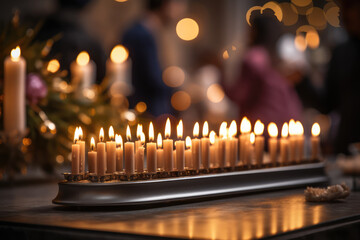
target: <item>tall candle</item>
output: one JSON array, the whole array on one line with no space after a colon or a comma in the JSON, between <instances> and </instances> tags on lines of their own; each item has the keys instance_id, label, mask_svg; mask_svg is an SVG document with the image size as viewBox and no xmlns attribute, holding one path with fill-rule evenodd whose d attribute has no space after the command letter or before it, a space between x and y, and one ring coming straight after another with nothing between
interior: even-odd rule
<instances>
[{"instance_id":1,"label":"tall candle","mask_svg":"<svg viewBox=\"0 0 360 240\"><path fill-rule=\"evenodd\" d=\"M76 128L74 136L74 142L72 145L72 174L80 174L80 144L79 146L78 141L79 135L78 128Z\"/></svg>"},{"instance_id":2,"label":"tall candle","mask_svg":"<svg viewBox=\"0 0 360 240\"><path fill-rule=\"evenodd\" d=\"M115 138L116 146L116 171L119 172L123 171L123 140L121 136L121 135L116 134Z\"/></svg>"},{"instance_id":3,"label":"tall candle","mask_svg":"<svg viewBox=\"0 0 360 240\"><path fill-rule=\"evenodd\" d=\"M297 151L296 149L297 154L295 159L297 163L300 163L304 158L304 129L300 121L296 121L297 136L296 143Z\"/></svg>"},{"instance_id":4,"label":"tall candle","mask_svg":"<svg viewBox=\"0 0 360 240\"><path fill-rule=\"evenodd\" d=\"M312 125L311 134L312 132L311 141L311 160L317 160L319 159L320 141L319 137L320 133L320 126L317 122Z\"/></svg>"},{"instance_id":5,"label":"tall candle","mask_svg":"<svg viewBox=\"0 0 360 240\"><path fill-rule=\"evenodd\" d=\"M219 168L223 168L225 167L226 155L226 144L227 138L226 140L227 134L227 124L228 123L224 122L220 125L219 134L220 138L218 142L218 164L217 164Z\"/></svg>"},{"instance_id":6,"label":"tall candle","mask_svg":"<svg viewBox=\"0 0 360 240\"><path fill-rule=\"evenodd\" d=\"M240 160L243 164L248 165L251 163L246 162L246 158L248 149L249 141L250 141L251 123L247 118L248 117L244 117L241 122L240 127L240 131L241 133L239 137L240 149Z\"/></svg>"},{"instance_id":7,"label":"tall candle","mask_svg":"<svg viewBox=\"0 0 360 240\"><path fill-rule=\"evenodd\" d=\"M142 173L144 170L144 154L145 150L144 146L145 142L145 136L143 132L141 132L140 137L141 145L139 146L135 152L135 168L137 173Z\"/></svg>"},{"instance_id":8,"label":"tall candle","mask_svg":"<svg viewBox=\"0 0 360 240\"><path fill-rule=\"evenodd\" d=\"M99 141L97 144L97 175L100 176L104 176L106 173L106 167L107 169L106 162L106 146L104 140L104 131L102 127L100 130L99 137Z\"/></svg>"},{"instance_id":9,"label":"tall candle","mask_svg":"<svg viewBox=\"0 0 360 240\"><path fill-rule=\"evenodd\" d=\"M157 167L162 170L163 168L164 170L164 152L162 146L162 138L161 133L158 133L157 140L157 145L158 149L157 150Z\"/></svg>"},{"instance_id":10,"label":"tall candle","mask_svg":"<svg viewBox=\"0 0 360 240\"><path fill-rule=\"evenodd\" d=\"M97 171L97 152L95 150L95 141L93 137L91 138L90 147L90 151L88 153L88 165L89 173L95 174Z\"/></svg>"},{"instance_id":11,"label":"tall candle","mask_svg":"<svg viewBox=\"0 0 360 240\"><path fill-rule=\"evenodd\" d=\"M156 144L154 141L154 129L153 124L154 123L150 122L149 129L149 141L151 141L146 144L147 160L147 169L149 173L156 173L157 169L157 155Z\"/></svg>"},{"instance_id":12,"label":"tall candle","mask_svg":"<svg viewBox=\"0 0 360 240\"><path fill-rule=\"evenodd\" d=\"M143 133L143 129L142 124L138 124L137 127L136 135L137 137L137 141L135 141L135 154L137 150L142 144L141 139L141 133Z\"/></svg>"},{"instance_id":13,"label":"tall candle","mask_svg":"<svg viewBox=\"0 0 360 240\"><path fill-rule=\"evenodd\" d=\"M254 127L255 139L254 148L255 146L255 158L256 164L257 166L261 166L263 164L264 148L264 138L263 134L264 128L264 124L259 120L258 119L255 123Z\"/></svg>"},{"instance_id":14,"label":"tall candle","mask_svg":"<svg viewBox=\"0 0 360 240\"><path fill-rule=\"evenodd\" d=\"M84 174L85 172L85 141L81 140L83 139L83 131L81 127L79 127L78 130L79 134L79 138L78 143L80 146L80 158L79 165L80 163L79 169L80 167L80 173Z\"/></svg>"},{"instance_id":15,"label":"tall candle","mask_svg":"<svg viewBox=\"0 0 360 240\"><path fill-rule=\"evenodd\" d=\"M86 88L90 88L95 81L96 71L96 67L95 63L91 60L89 54L85 51L83 51L78 54L76 61L72 62L70 66L71 75L72 81L71 83L73 87L77 92L77 93L81 93L82 90Z\"/></svg>"},{"instance_id":16,"label":"tall candle","mask_svg":"<svg viewBox=\"0 0 360 240\"><path fill-rule=\"evenodd\" d=\"M127 142L123 145L125 145L125 152L124 156L125 160L125 166L124 166L126 175L127 174L134 174L134 144L135 143L131 142L131 134L129 125L128 124L126 134Z\"/></svg>"},{"instance_id":17,"label":"tall candle","mask_svg":"<svg viewBox=\"0 0 360 240\"><path fill-rule=\"evenodd\" d=\"M295 121L292 118L289 122L289 157L289 161L291 162L295 162L296 156L297 155L296 150L297 134Z\"/></svg>"},{"instance_id":18,"label":"tall candle","mask_svg":"<svg viewBox=\"0 0 360 240\"><path fill-rule=\"evenodd\" d=\"M199 133L199 124L197 121L194 126L193 133L192 146L192 163L193 169L198 170L200 169L201 160L200 143L200 139L198 139Z\"/></svg>"},{"instance_id":19,"label":"tall candle","mask_svg":"<svg viewBox=\"0 0 360 240\"><path fill-rule=\"evenodd\" d=\"M254 146L255 142L255 135L252 131L249 136L249 140L248 149L246 152L246 161L249 165L253 165L253 160L255 152Z\"/></svg>"},{"instance_id":20,"label":"tall candle","mask_svg":"<svg viewBox=\"0 0 360 240\"><path fill-rule=\"evenodd\" d=\"M185 166L185 143L182 139L183 135L183 122L181 119L177 127L177 135L178 139L175 143L176 151L176 167L178 171L183 171Z\"/></svg>"},{"instance_id":21,"label":"tall candle","mask_svg":"<svg viewBox=\"0 0 360 240\"><path fill-rule=\"evenodd\" d=\"M286 164L288 163L289 153L289 149L288 132L288 123L285 122L282 127L280 143L280 163L282 164Z\"/></svg>"},{"instance_id":22,"label":"tall candle","mask_svg":"<svg viewBox=\"0 0 360 240\"><path fill-rule=\"evenodd\" d=\"M270 160L273 165L275 165L277 161L277 145L278 139L277 141L278 133L278 129L275 123L271 122L268 126L268 132L270 137L268 141L269 152L270 156Z\"/></svg>"},{"instance_id":23,"label":"tall candle","mask_svg":"<svg viewBox=\"0 0 360 240\"><path fill-rule=\"evenodd\" d=\"M209 132L209 128L208 123L209 122L205 121L203 127L201 142L201 154L202 168L205 169L209 169L210 167L210 141L208 137Z\"/></svg>"},{"instance_id":24,"label":"tall candle","mask_svg":"<svg viewBox=\"0 0 360 240\"><path fill-rule=\"evenodd\" d=\"M191 139L188 135L185 140L186 149L185 152L185 165L188 169L192 169L193 168L192 163L192 156L191 143Z\"/></svg>"},{"instance_id":25,"label":"tall candle","mask_svg":"<svg viewBox=\"0 0 360 240\"><path fill-rule=\"evenodd\" d=\"M128 50L124 46L120 45L116 45L112 50L110 54L110 59L107 60L106 65L106 74L109 81L111 85L111 91L120 94L127 95L129 92L131 65L130 61L128 59Z\"/></svg>"},{"instance_id":26,"label":"tall candle","mask_svg":"<svg viewBox=\"0 0 360 240\"><path fill-rule=\"evenodd\" d=\"M237 137L236 139L237 129L237 125L235 120L233 120L230 125L229 130L229 140L228 138L229 144L229 149L230 147L229 154L229 161L230 167L234 168L236 165L238 157L238 147L239 145Z\"/></svg>"},{"instance_id":27,"label":"tall candle","mask_svg":"<svg viewBox=\"0 0 360 240\"><path fill-rule=\"evenodd\" d=\"M11 51L11 55L5 59L4 66L4 98L3 113L4 117L3 122L4 126L4 130L7 135L18 134L24 134L26 127L26 116L25 93L25 88L26 62L22 56L21 58L21 51L19 46L15 47L17 48Z\"/></svg>"},{"instance_id":28,"label":"tall candle","mask_svg":"<svg viewBox=\"0 0 360 240\"><path fill-rule=\"evenodd\" d=\"M106 150L107 158L106 156L107 162L107 173L113 174L116 170L116 146L114 130L112 126L110 126L109 131L109 141L106 142Z\"/></svg>"},{"instance_id":29,"label":"tall candle","mask_svg":"<svg viewBox=\"0 0 360 240\"><path fill-rule=\"evenodd\" d=\"M168 117L166 122L165 129L165 138L163 141L164 159L164 170L168 172L173 170L173 141L174 140L170 139L171 133L171 129L170 120Z\"/></svg>"},{"instance_id":30,"label":"tall candle","mask_svg":"<svg viewBox=\"0 0 360 240\"><path fill-rule=\"evenodd\" d=\"M215 164L217 159L216 158L217 153L218 149L217 150L216 133L213 131L211 131L209 136L210 144L210 162L212 163L212 167L214 167L214 163Z\"/></svg>"}]
</instances>

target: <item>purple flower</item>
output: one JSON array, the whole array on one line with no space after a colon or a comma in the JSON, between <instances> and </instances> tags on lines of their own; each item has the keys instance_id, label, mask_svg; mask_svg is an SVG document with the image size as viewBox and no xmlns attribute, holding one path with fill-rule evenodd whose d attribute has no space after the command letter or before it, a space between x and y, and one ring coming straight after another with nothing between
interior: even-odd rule
<instances>
[{"instance_id":1,"label":"purple flower","mask_svg":"<svg viewBox=\"0 0 360 240\"><path fill-rule=\"evenodd\" d=\"M31 104L36 104L47 95L48 90L46 84L39 75L34 73L31 73L27 75L26 84L26 96L28 100Z\"/></svg>"}]
</instances>

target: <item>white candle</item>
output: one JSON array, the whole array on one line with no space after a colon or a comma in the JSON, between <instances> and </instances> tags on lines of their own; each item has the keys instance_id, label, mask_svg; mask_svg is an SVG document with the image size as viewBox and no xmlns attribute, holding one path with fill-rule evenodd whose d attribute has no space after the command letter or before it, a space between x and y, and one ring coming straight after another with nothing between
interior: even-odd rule
<instances>
[{"instance_id":1,"label":"white candle","mask_svg":"<svg viewBox=\"0 0 360 240\"><path fill-rule=\"evenodd\" d=\"M123 171L123 140L121 136L121 135L116 134L115 138L116 146L116 171L119 172Z\"/></svg>"},{"instance_id":2,"label":"white candle","mask_svg":"<svg viewBox=\"0 0 360 240\"><path fill-rule=\"evenodd\" d=\"M191 150L192 148L192 163L193 169L198 170L200 169L201 160L200 143L200 139L198 139L199 133L199 124L197 121L194 126L193 133L192 145Z\"/></svg>"},{"instance_id":3,"label":"white candle","mask_svg":"<svg viewBox=\"0 0 360 240\"><path fill-rule=\"evenodd\" d=\"M237 125L235 120L233 120L230 125L229 130L229 136L228 140L229 144L229 164L231 168L234 168L236 165L238 157L238 147L239 145L237 137L236 139L237 129Z\"/></svg>"},{"instance_id":4,"label":"white candle","mask_svg":"<svg viewBox=\"0 0 360 240\"><path fill-rule=\"evenodd\" d=\"M183 136L183 123L181 119L177 127L177 135L178 139L175 143L176 151L176 167L178 171L183 171L185 166L185 142L182 140L181 140Z\"/></svg>"},{"instance_id":5,"label":"white candle","mask_svg":"<svg viewBox=\"0 0 360 240\"><path fill-rule=\"evenodd\" d=\"M250 165L250 163L246 162L246 156L249 154L247 154L249 142L250 141L251 123L247 118L248 117L244 117L241 122L240 126L240 130L241 134L239 137L240 151L240 161L245 165Z\"/></svg>"},{"instance_id":6,"label":"white candle","mask_svg":"<svg viewBox=\"0 0 360 240\"><path fill-rule=\"evenodd\" d=\"M294 162L295 162L296 157L297 153L296 152L296 148L297 134L295 121L292 118L289 122L289 157L289 161L293 163Z\"/></svg>"},{"instance_id":7,"label":"white candle","mask_svg":"<svg viewBox=\"0 0 360 240\"><path fill-rule=\"evenodd\" d=\"M188 135L185 140L186 149L185 152L185 165L188 169L192 169L193 168L192 165L192 156L191 143L191 139Z\"/></svg>"},{"instance_id":8,"label":"white candle","mask_svg":"<svg viewBox=\"0 0 360 240\"><path fill-rule=\"evenodd\" d=\"M112 126L110 126L109 131L109 138L110 140L106 142L107 164L107 173L114 174L112 173L116 172L116 146L114 130Z\"/></svg>"},{"instance_id":9,"label":"white candle","mask_svg":"<svg viewBox=\"0 0 360 240\"><path fill-rule=\"evenodd\" d=\"M149 173L156 173L157 169L157 155L156 144L154 141L154 129L153 124L154 123L150 122L149 129L149 141L151 141L146 144L147 160L147 169Z\"/></svg>"},{"instance_id":10,"label":"white candle","mask_svg":"<svg viewBox=\"0 0 360 240\"><path fill-rule=\"evenodd\" d=\"M142 144L141 139L141 135L143 132L143 128L142 124L138 124L137 126L136 137L137 135L137 140L135 142L135 154L137 150Z\"/></svg>"},{"instance_id":11,"label":"white candle","mask_svg":"<svg viewBox=\"0 0 360 240\"><path fill-rule=\"evenodd\" d=\"M125 166L124 166L126 175L127 174L134 174L134 144L135 143L131 142L131 135L130 128L128 125L127 128L126 134L127 142L123 145L125 145L125 152L124 156L125 160Z\"/></svg>"},{"instance_id":12,"label":"white candle","mask_svg":"<svg viewBox=\"0 0 360 240\"><path fill-rule=\"evenodd\" d=\"M80 174L80 144L79 146L78 141L79 135L78 128L76 128L74 136L74 142L72 145L72 174Z\"/></svg>"},{"instance_id":13,"label":"white candle","mask_svg":"<svg viewBox=\"0 0 360 240\"><path fill-rule=\"evenodd\" d=\"M79 165L80 163L79 169L80 167L80 173L84 174L85 172L85 141L81 140L83 139L83 131L81 127L78 128L79 134L79 138L78 143L80 146L80 158Z\"/></svg>"},{"instance_id":14,"label":"white candle","mask_svg":"<svg viewBox=\"0 0 360 240\"><path fill-rule=\"evenodd\" d=\"M4 119L3 117L4 130L7 135L19 134L24 134L26 127L26 116L25 93L25 84L26 66L26 62L22 56L21 58L21 51L19 47L17 47L11 51L11 56L6 58L4 64L4 100L3 111Z\"/></svg>"},{"instance_id":15,"label":"white candle","mask_svg":"<svg viewBox=\"0 0 360 240\"><path fill-rule=\"evenodd\" d=\"M168 172L173 170L173 141L174 140L170 139L171 133L171 127L169 118L168 117L166 122L165 129L165 138L167 138L163 140L164 160L164 170Z\"/></svg>"},{"instance_id":16,"label":"white candle","mask_svg":"<svg viewBox=\"0 0 360 240\"><path fill-rule=\"evenodd\" d=\"M297 163L300 163L304 158L304 129L300 121L296 121L297 137L296 141L296 145L297 151L296 149L297 154L295 159Z\"/></svg>"},{"instance_id":17,"label":"white candle","mask_svg":"<svg viewBox=\"0 0 360 240\"><path fill-rule=\"evenodd\" d=\"M280 163L283 164L287 164L288 162L289 149L288 132L288 123L284 123L282 129L281 133L280 146Z\"/></svg>"},{"instance_id":18,"label":"white candle","mask_svg":"<svg viewBox=\"0 0 360 240\"><path fill-rule=\"evenodd\" d=\"M202 168L205 169L209 169L210 167L210 141L208 137L209 132L209 128L208 123L209 122L205 121L203 127L201 142L201 154Z\"/></svg>"},{"instance_id":19,"label":"white candle","mask_svg":"<svg viewBox=\"0 0 360 240\"><path fill-rule=\"evenodd\" d=\"M214 166L217 160L216 157L218 149L217 150L216 133L213 131L211 131L209 136L210 144L210 159L211 167L216 167Z\"/></svg>"},{"instance_id":20,"label":"white candle","mask_svg":"<svg viewBox=\"0 0 360 240\"><path fill-rule=\"evenodd\" d=\"M145 150L144 146L145 142L145 136L143 132L142 132L140 136L141 145L138 148L135 152L135 164L136 172L138 173L142 173L144 170L144 154Z\"/></svg>"},{"instance_id":21,"label":"white candle","mask_svg":"<svg viewBox=\"0 0 360 240\"><path fill-rule=\"evenodd\" d=\"M73 87L76 91L77 93L82 94L82 90L91 87L95 81L96 71L96 66L94 62L90 60L90 56L89 55L86 51L83 51L78 54L76 61L72 62L70 66L71 75L72 81L71 83Z\"/></svg>"},{"instance_id":22,"label":"white candle","mask_svg":"<svg viewBox=\"0 0 360 240\"><path fill-rule=\"evenodd\" d=\"M226 140L227 134L227 123L225 122L223 122L220 127L219 132L220 140L219 138L218 145L218 163L218 167L223 168L225 167L226 155L226 144L227 138Z\"/></svg>"},{"instance_id":23,"label":"white candle","mask_svg":"<svg viewBox=\"0 0 360 240\"><path fill-rule=\"evenodd\" d=\"M319 160L320 145L320 141L319 137L320 133L320 126L318 123L314 123L312 126L311 133L312 133L311 140L311 160Z\"/></svg>"},{"instance_id":24,"label":"white candle","mask_svg":"<svg viewBox=\"0 0 360 240\"><path fill-rule=\"evenodd\" d=\"M250 133L249 137L248 150L246 152L247 156L246 154L246 163L247 161L249 165L252 165L253 164L253 160L255 152L254 149L255 139L255 135L252 131L252 133Z\"/></svg>"},{"instance_id":25,"label":"white candle","mask_svg":"<svg viewBox=\"0 0 360 240\"><path fill-rule=\"evenodd\" d=\"M268 132L270 137L268 141L269 152L270 156L270 160L273 165L275 165L277 161L277 145L278 139L277 141L278 133L278 129L275 123L271 122L268 126Z\"/></svg>"},{"instance_id":26,"label":"white candle","mask_svg":"<svg viewBox=\"0 0 360 240\"><path fill-rule=\"evenodd\" d=\"M257 166L261 166L263 164L264 148L264 138L263 134L264 128L264 124L259 120L257 120L254 126L255 140L255 158L256 164Z\"/></svg>"},{"instance_id":27,"label":"white candle","mask_svg":"<svg viewBox=\"0 0 360 240\"><path fill-rule=\"evenodd\" d=\"M89 173L91 173L95 174L97 171L97 152L95 150L95 141L93 137L91 138L90 147L90 151L88 153L88 163Z\"/></svg>"},{"instance_id":28,"label":"white candle","mask_svg":"<svg viewBox=\"0 0 360 240\"><path fill-rule=\"evenodd\" d=\"M157 140L157 145L158 149L157 150L157 167L162 170L163 168L164 170L164 152L162 146L162 138L161 133L158 133Z\"/></svg>"},{"instance_id":29,"label":"white candle","mask_svg":"<svg viewBox=\"0 0 360 240\"><path fill-rule=\"evenodd\" d=\"M104 176L106 173L106 146L104 140L104 131L102 127L100 130L99 137L99 141L97 144L97 175L100 176Z\"/></svg>"}]
</instances>

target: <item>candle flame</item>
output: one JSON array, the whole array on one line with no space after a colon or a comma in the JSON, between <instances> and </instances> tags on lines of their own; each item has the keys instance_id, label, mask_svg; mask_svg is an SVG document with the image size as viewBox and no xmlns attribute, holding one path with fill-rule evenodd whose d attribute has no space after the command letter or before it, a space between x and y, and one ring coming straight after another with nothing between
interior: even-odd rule
<instances>
[{"instance_id":1,"label":"candle flame","mask_svg":"<svg viewBox=\"0 0 360 240\"><path fill-rule=\"evenodd\" d=\"M180 120L178 125L177 126L177 136L180 140L183 136L183 122L184 121Z\"/></svg>"},{"instance_id":2,"label":"candle flame","mask_svg":"<svg viewBox=\"0 0 360 240\"><path fill-rule=\"evenodd\" d=\"M210 140L210 142L212 145L215 144L216 133L213 131L211 131L209 136ZM236 126L235 127L236 129Z\"/></svg>"},{"instance_id":3,"label":"candle flame","mask_svg":"<svg viewBox=\"0 0 360 240\"><path fill-rule=\"evenodd\" d=\"M271 138L272 137L277 137L278 135L278 129L276 124L272 122L270 124L269 122L268 128L268 132Z\"/></svg>"},{"instance_id":4,"label":"candle flame","mask_svg":"<svg viewBox=\"0 0 360 240\"><path fill-rule=\"evenodd\" d=\"M83 131L81 127L81 126L78 128L79 140L82 140L83 138Z\"/></svg>"},{"instance_id":5,"label":"candle flame","mask_svg":"<svg viewBox=\"0 0 360 240\"><path fill-rule=\"evenodd\" d=\"M199 128L199 124L200 123L196 122L193 129L193 137L197 138L199 135L199 133L200 129L199 131L200 126Z\"/></svg>"},{"instance_id":6,"label":"candle flame","mask_svg":"<svg viewBox=\"0 0 360 240\"><path fill-rule=\"evenodd\" d=\"M255 135L262 135L264 130L264 124L259 120L258 119L255 123L254 127L254 131Z\"/></svg>"},{"instance_id":7,"label":"candle flame","mask_svg":"<svg viewBox=\"0 0 360 240\"><path fill-rule=\"evenodd\" d=\"M116 134L115 137L116 147L119 148L123 148L123 140L121 135Z\"/></svg>"},{"instance_id":8,"label":"candle flame","mask_svg":"<svg viewBox=\"0 0 360 240\"><path fill-rule=\"evenodd\" d=\"M114 131L113 126L110 126L109 131L109 137L111 141L112 141L116 140L114 138Z\"/></svg>"},{"instance_id":9,"label":"candle flame","mask_svg":"<svg viewBox=\"0 0 360 240\"><path fill-rule=\"evenodd\" d=\"M142 131L143 133L143 128L142 124L138 124L137 127L136 135L138 140L140 140L141 136Z\"/></svg>"},{"instance_id":10,"label":"candle flame","mask_svg":"<svg viewBox=\"0 0 360 240\"><path fill-rule=\"evenodd\" d=\"M254 132L251 132L250 137L250 143L253 144L254 144L255 140L255 136Z\"/></svg>"},{"instance_id":11,"label":"candle flame","mask_svg":"<svg viewBox=\"0 0 360 240\"><path fill-rule=\"evenodd\" d=\"M292 118L289 122L289 135L292 136L296 135L296 125L294 120Z\"/></svg>"},{"instance_id":12,"label":"candle flame","mask_svg":"<svg viewBox=\"0 0 360 240\"><path fill-rule=\"evenodd\" d=\"M228 132L229 137L235 137L237 133L237 125L235 120L233 120L230 125Z\"/></svg>"},{"instance_id":13,"label":"candle flame","mask_svg":"<svg viewBox=\"0 0 360 240\"><path fill-rule=\"evenodd\" d=\"M126 136L127 141L131 141L131 133L129 125L127 125Z\"/></svg>"},{"instance_id":14,"label":"candle flame","mask_svg":"<svg viewBox=\"0 0 360 240\"><path fill-rule=\"evenodd\" d=\"M227 137L227 124L226 122L222 122L222 124L220 126L219 132L219 136L224 139Z\"/></svg>"},{"instance_id":15,"label":"candle flame","mask_svg":"<svg viewBox=\"0 0 360 240\"><path fill-rule=\"evenodd\" d=\"M104 141L104 130L102 127L100 130L99 137L99 141L102 142Z\"/></svg>"},{"instance_id":16,"label":"candle flame","mask_svg":"<svg viewBox=\"0 0 360 240\"><path fill-rule=\"evenodd\" d=\"M191 141L191 139L188 135L185 140L186 149L190 149L192 144Z\"/></svg>"},{"instance_id":17,"label":"candle flame","mask_svg":"<svg viewBox=\"0 0 360 240\"><path fill-rule=\"evenodd\" d=\"M76 59L77 64L81 66L84 66L88 64L90 60L89 54L85 51L83 51L79 53Z\"/></svg>"},{"instance_id":18,"label":"candle flame","mask_svg":"<svg viewBox=\"0 0 360 240\"><path fill-rule=\"evenodd\" d=\"M124 46L120 45L116 45L112 50L110 56L111 61L119 64L125 62L127 60L128 56L128 51Z\"/></svg>"},{"instance_id":19,"label":"candle flame","mask_svg":"<svg viewBox=\"0 0 360 240\"><path fill-rule=\"evenodd\" d=\"M74 143L76 143L79 139L79 129L77 128L75 129L74 138Z\"/></svg>"},{"instance_id":20,"label":"candle flame","mask_svg":"<svg viewBox=\"0 0 360 240\"><path fill-rule=\"evenodd\" d=\"M11 55L11 59L14 61L19 61L19 59L21 55L21 50L19 46L18 46L14 49L12 49L10 55Z\"/></svg>"},{"instance_id":21,"label":"candle flame","mask_svg":"<svg viewBox=\"0 0 360 240\"><path fill-rule=\"evenodd\" d=\"M285 122L282 127L281 136L284 138L288 137L289 129L288 123L286 122Z\"/></svg>"},{"instance_id":22,"label":"candle flame","mask_svg":"<svg viewBox=\"0 0 360 240\"><path fill-rule=\"evenodd\" d=\"M149 127L149 139L150 141L154 141L154 127L152 122L150 122Z\"/></svg>"},{"instance_id":23,"label":"candle flame","mask_svg":"<svg viewBox=\"0 0 360 240\"><path fill-rule=\"evenodd\" d=\"M303 126L300 121L296 121L295 124L296 130L296 134L299 135L299 136L304 134L304 130Z\"/></svg>"},{"instance_id":24,"label":"candle flame","mask_svg":"<svg viewBox=\"0 0 360 240\"><path fill-rule=\"evenodd\" d=\"M207 137L209 134L209 126L207 121L205 121L203 125L202 134L203 137Z\"/></svg>"},{"instance_id":25,"label":"candle flame","mask_svg":"<svg viewBox=\"0 0 360 240\"><path fill-rule=\"evenodd\" d=\"M320 130L321 132L320 125L316 122L312 125L311 134L312 132L312 136L316 137L320 135Z\"/></svg>"},{"instance_id":26,"label":"candle flame","mask_svg":"<svg viewBox=\"0 0 360 240\"><path fill-rule=\"evenodd\" d=\"M165 126L165 138L170 138L171 134L171 127L170 120L171 119L167 118Z\"/></svg>"},{"instance_id":27,"label":"candle flame","mask_svg":"<svg viewBox=\"0 0 360 240\"><path fill-rule=\"evenodd\" d=\"M145 144L145 134L142 132L141 131L140 138L141 144Z\"/></svg>"},{"instance_id":28,"label":"candle flame","mask_svg":"<svg viewBox=\"0 0 360 240\"><path fill-rule=\"evenodd\" d=\"M240 127L240 132L243 133L250 133L251 131L251 123L247 117L244 117L241 122Z\"/></svg>"},{"instance_id":29,"label":"candle flame","mask_svg":"<svg viewBox=\"0 0 360 240\"><path fill-rule=\"evenodd\" d=\"M95 141L94 137L92 137L90 143L90 147L91 151L94 151L95 147Z\"/></svg>"},{"instance_id":30,"label":"candle flame","mask_svg":"<svg viewBox=\"0 0 360 240\"><path fill-rule=\"evenodd\" d=\"M157 140L157 144L158 148L162 148L162 138L161 133L158 133Z\"/></svg>"}]
</instances>

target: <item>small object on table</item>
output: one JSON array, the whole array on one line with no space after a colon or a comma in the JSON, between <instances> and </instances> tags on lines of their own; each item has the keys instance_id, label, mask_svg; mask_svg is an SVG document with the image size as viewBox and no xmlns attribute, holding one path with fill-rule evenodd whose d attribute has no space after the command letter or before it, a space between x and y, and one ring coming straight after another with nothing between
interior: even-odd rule
<instances>
[{"instance_id":1,"label":"small object on table","mask_svg":"<svg viewBox=\"0 0 360 240\"><path fill-rule=\"evenodd\" d=\"M305 197L306 201L313 202L326 202L333 201L346 198L350 195L350 191L349 187L345 184L344 183L340 185L339 184L327 187L328 188L317 188L307 187L307 188L304 192Z\"/></svg>"}]
</instances>

